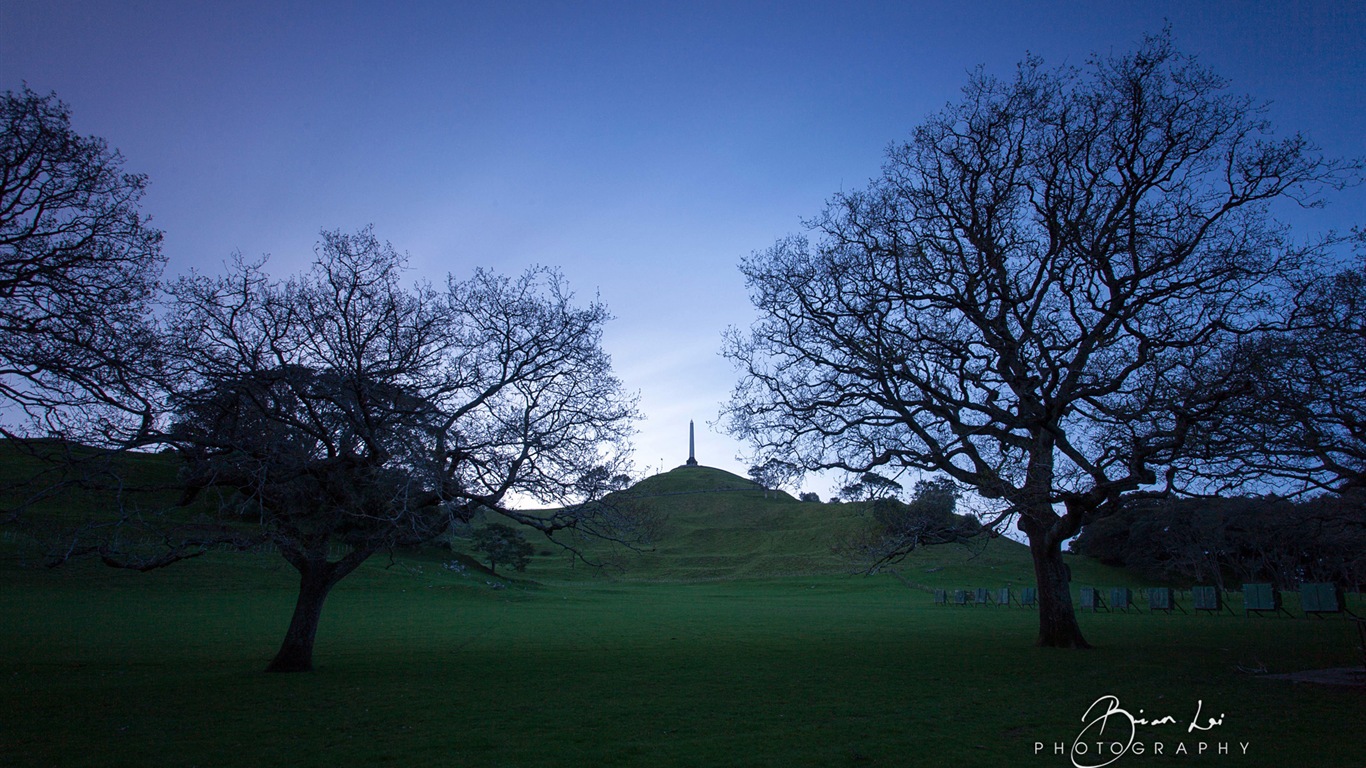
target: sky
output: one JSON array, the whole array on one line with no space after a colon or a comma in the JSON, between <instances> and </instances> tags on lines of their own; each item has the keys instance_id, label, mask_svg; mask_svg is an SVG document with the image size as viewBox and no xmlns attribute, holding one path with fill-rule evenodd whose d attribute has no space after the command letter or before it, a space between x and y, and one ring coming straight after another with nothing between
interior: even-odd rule
<instances>
[{"instance_id":1,"label":"sky","mask_svg":"<svg viewBox=\"0 0 1366 768\"><path fill-rule=\"evenodd\" d=\"M1260 102L1279 129L1302 131L1332 156L1366 156L1366 2L1241 2L696 2L153 2L0 0L0 90L54 91L71 107L76 131L103 137L125 157L125 169L151 177L142 209L164 233L168 275L220 271L233 254L270 255L269 271L280 277L308 268L321 230L373 228L409 258L415 279L466 278L479 266L514 275L533 265L558 267L581 299L600 298L615 315L603 339L620 379L642 399L635 460L638 476L671 469L686 461L688 421L696 421L698 462L745 475L744 446L723 433L718 414L738 375L719 353L724 329L747 326L755 316L737 263L802 228L834 193L862 187L878 173L885 149L959 94L973 68L1004 76L1029 52L1051 65L1083 65L1091 54L1123 53L1169 23L1177 45ZM1295 213L1302 232L1366 224L1366 189L1336 195L1324 210ZM840 478L808 478L803 488L827 497Z\"/></svg>"}]
</instances>

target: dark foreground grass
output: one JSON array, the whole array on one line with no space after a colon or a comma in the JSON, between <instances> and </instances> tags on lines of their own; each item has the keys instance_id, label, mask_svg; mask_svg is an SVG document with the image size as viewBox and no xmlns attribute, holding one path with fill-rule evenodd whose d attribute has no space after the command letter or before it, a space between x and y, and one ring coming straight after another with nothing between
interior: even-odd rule
<instances>
[{"instance_id":1,"label":"dark foreground grass","mask_svg":"<svg viewBox=\"0 0 1366 768\"><path fill-rule=\"evenodd\" d=\"M84 566L55 572L4 565L0 575L0 766L1066 766L1069 758L1052 754L1054 743L1072 744L1089 705L1105 693L1142 718L1175 717L1179 722L1139 734L1149 751L1120 759L1115 765L1366 766L1362 742L1363 691L1267 680L1238 668L1283 671L1358 664L1347 621L1121 614L1082 616L1093 652L1033 649L1036 615L1021 609L934 607L929 595L888 576L674 584L585 582L491 588L484 577L432 568L368 566L340 585L325 611L313 674L279 676L261 673L283 631L293 599L292 572L268 558L223 556L150 575L115 573ZM1203 718L1223 716L1223 724L1206 733L1186 733L1199 701ZM1193 753L1207 743L1205 756L1171 755L1183 743ZM1161 741L1165 755L1153 757L1151 744Z\"/></svg>"}]
</instances>

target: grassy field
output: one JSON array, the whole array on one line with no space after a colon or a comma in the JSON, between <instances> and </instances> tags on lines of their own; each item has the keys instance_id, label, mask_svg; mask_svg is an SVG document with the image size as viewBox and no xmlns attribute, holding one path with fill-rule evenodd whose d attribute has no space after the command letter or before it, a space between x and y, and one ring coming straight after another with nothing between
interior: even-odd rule
<instances>
[{"instance_id":1,"label":"grassy field","mask_svg":"<svg viewBox=\"0 0 1366 768\"><path fill-rule=\"evenodd\" d=\"M1051 755L1054 741L1072 744L1089 704L1109 693L1136 715L1181 721L1139 738L1176 746L1229 743L1234 756L1206 755L1201 764L1359 766L1366 764L1359 736L1363 691L1269 680L1243 670L1288 671L1350 665L1355 659L1348 621L1134 614L1085 614L1081 621L1097 650L1072 653L1032 648L1036 615L1021 609L936 607L926 593L886 574L668 584L602 580L491 587L487 575L417 562L369 565L339 586L324 614L314 674L278 676L261 673L286 625L293 595L292 571L270 557L222 555L154 574L113 573L89 564L56 572L6 563L0 595L0 766L614 766L1069 765L1067 757ZM935 553L935 563L910 563L902 575L970 582L982 559L953 565L949 554ZM1224 724L1198 738L1185 732L1199 701L1203 718L1224 715ZM1125 756L1127 763L1186 764L1190 757Z\"/></svg>"},{"instance_id":2,"label":"grassy field","mask_svg":"<svg viewBox=\"0 0 1366 768\"><path fill-rule=\"evenodd\" d=\"M1132 613L1082 614L1082 628L1098 649L1082 652L1035 649L1036 613L1021 608L934 606L931 590L1028 585L1029 553L1019 544L999 539L980 551L954 547L920 551L891 573L855 577L830 550L831 540L861 520L850 506L807 504L745 488L740 477L695 468L654 477L637 490L661 511L663 522L656 551L618 557L625 570L587 570L548 550L515 579L446 566L453 556L434 551L393 561L378 556L338 586L325 609L312 674L262 674L284 631L294 599L295 575L278 556L216 554L150 574L112 571L87 561L51 571L38 565L15 535L0 536L0 766L1068 766L1070 748L1093 701L1110 694L1133 716L1176 723L1137 731L1144 754L1127 754L1114 764L1366 767L1360 732L1364 689L1287 682L1263 674L1360 665L1354 628L1348 620ZM1143 586L1121 571L1074 559L1074 586ZM1198 711L1223 723L1206 732L1187 732Z\"/></svg>"}]
</instances>

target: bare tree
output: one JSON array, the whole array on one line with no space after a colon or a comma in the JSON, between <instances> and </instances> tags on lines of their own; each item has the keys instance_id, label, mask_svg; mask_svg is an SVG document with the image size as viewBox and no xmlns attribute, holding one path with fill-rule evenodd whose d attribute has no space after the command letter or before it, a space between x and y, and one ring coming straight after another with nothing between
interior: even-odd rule
<instances>
[{"instance_id":1,"label":"bare tree","mask_svg":"<svg viewBox=\"0 0 1366 768\"><path fill-rule=\"evenodd\" d=\"M71 129L69 108L53 94L41 96L27 88L0 94L0 398L9 405L3 435L55 435L88 443L123 442L149 427L156 410L140 377L154 367L155 336L150 330L149 309L164 261L160 250L162 235L138 209L148 178L122 171L123 158L98 137L82 137Z\"/></svg>"},{"instance_id":2,"label":"bare tree","mask_svg":"<svg viewBox=\"0 0 1366 768\"><path fill-rule=\"evenodd\" d=\"M194 275L171 283L164 374L174 418L162 438L187 460L188 499L212 491L222 500L220 518L162 531L169 548L153 558L130 557L109 540L91 546L108 562L147 569L197 555L218 541L243 546L269 540L301 575L294 616L270 671L308 671L323 604L332 587L377 551L429 541L480 511L497 514L550 536L568 530L630 542L632 520L615 507L590 503L608 491L624 468L636 402L623 391L600 344L602 324L610 317L601 303L576 307L558 272L534 268L515 280L480 271L467 281L449 280L444 288L402 286L404 259L367 229L355 234L324 232L315 265L304 275L280 282L240 259L221 277ZM516 508L517 500L559 505L551 511L531 512Z\"/></svg>"},{"instance_id":3,"label":"bare tree","mask_svg":"<svg viewBox=\"0 0 1366 768\"><path fill-rule=\"evenodd\" d=\"M1171 492L1190 429L1217 411L1236 391L1235 381L1208 380L1196 391L1179 385L1228 336L1262 327L1286 276L1316 254L1316 246L1295 247L1267 208L1278 199L1312 205L1319 190L1350 182L1360 166L1323 159L1302 136L1277 138L1248 99L1227 94L1225 82L1173 49L1169 36L1160 34L1125 56L1094 58L1084 70L1048 69L1028 58L1008 82L974 74L961 100L928 119L906 143L890 148L882 174L864 190L837 195L811 226L817 238L787 238L741 264L760 317L748 332L731 331L723 351L743 372L725 412L729 429L766 453L785 456L807 469L836 468L859 473L883 465L940 473L1001 506L997 527L1014 515L1030 543L1039 590L1040 646L1087 648L1073 611L1060 544L1129 495Z\"/></svg>"}]
</instances>

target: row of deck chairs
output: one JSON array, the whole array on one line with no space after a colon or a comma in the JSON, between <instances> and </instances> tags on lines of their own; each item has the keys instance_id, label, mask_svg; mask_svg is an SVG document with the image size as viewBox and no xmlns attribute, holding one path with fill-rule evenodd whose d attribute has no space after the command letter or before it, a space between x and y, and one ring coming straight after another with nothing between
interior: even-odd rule
<instances>
[{"instance_id":1,"label":"row of deck chairs","mask_svg":"<svg viewBox=\"0 0 1366 768\"><path fill-rule=\"evenodd\" d=\"M997 589L979 588L971 590L967 589L946 590L942 589L934 589L934 600L937 605L973 606L978 605L995 605L1007 607L1013 605L1029 608L1037 606L1037 588L1028 587L1017 590L1007 587Z\"/></svg>"},{"instance_id":2,"label":"row of deck chairs","mask_svg":"<svg viewBox=\"0 0 1366 768\"><path fill-rule=\"evenodd\" d=\"M990 605L1006 607L1013 605L1026 608L1038 607L1037 588L1027 587L1017 590L1009 587L949 590L934 589L935 605L975 606ZM1307 616L1348 613L1343 590L1334 584L1305 583L1299 589L1301 609ZM1098 588L1081 587L1078 606L1083 611L1143 611L1136 602L1134 589L1116 586L1108 590L1108 596ZM1283 605L1280 591L1270 584L1242 584L1244 614L1249 616L1282 613L1291 615ZM1210 613L1234 612L1217 586L1196 586L1191 589L1192 610ZM1188 613L1178 600L1175 590L1165 587L1145 588L1147 611Z\"/></svg>"}]
</instances>

